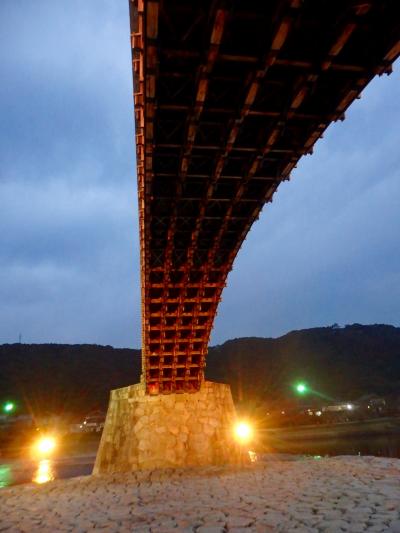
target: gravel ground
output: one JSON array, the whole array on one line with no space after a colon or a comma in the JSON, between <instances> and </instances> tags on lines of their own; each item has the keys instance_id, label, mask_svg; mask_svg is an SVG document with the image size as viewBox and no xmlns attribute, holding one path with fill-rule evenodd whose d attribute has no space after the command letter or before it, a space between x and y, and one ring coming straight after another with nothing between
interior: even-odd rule
<instances>
[{"instance_id":1,"label":"gravel ground","mask_svg":"<svg viewBox=\"0 0 400 533\"><path fill-rule=\"evenodd\" d=\"M54 533L60 531L82 532L98 529L109 532L195 532L199 533L240 532L350 532L400 532L400 460L371 457L345 457L304 459L293 461L270 459L243 468L223 467L171 470L76 478L51 482L40 486L30 484L0 490L0 531Z\"/></svg>"}]
</instances>

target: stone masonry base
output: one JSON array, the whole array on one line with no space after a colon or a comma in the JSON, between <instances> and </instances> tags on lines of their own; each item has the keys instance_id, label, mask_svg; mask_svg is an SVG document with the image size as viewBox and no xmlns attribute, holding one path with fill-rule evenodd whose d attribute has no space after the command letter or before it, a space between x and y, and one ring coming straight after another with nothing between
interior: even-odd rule
<instances>
[{"instance_id":1,"label":"stone masonry base","mask_svg":"<svg viewBox=\"0 0 400 533\"><path fill-rule=\"evenodd\" d=\"M145 384L141 383L111 391L107 416L94 468L93 474L98 474L160 468L223 464L237 462L239 452L233 438L233 427L236 415L229 385L205 381L202 385L200 391L195 393L180 393L153 396L145 394Z\"/></svg>"}]
</instances>

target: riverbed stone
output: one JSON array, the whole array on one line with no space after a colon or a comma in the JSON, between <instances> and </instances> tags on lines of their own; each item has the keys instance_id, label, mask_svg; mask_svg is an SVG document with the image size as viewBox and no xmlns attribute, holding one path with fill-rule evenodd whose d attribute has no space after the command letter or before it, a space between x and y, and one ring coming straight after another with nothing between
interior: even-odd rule
<instances>
[{"instance_id":1,"label":"riverbed stone","mask_svg":"<svg viewBox=\"0 0 400 533\"><path fill-rule=\"evenodd\" d=\"M233 533L268 533L335 532L400 533L400 509L390 506L364 504L360 510L345 512L337 518L337 505L344 488L352 478L356 480L359 488L346 495L350 505L358 501L374 501L370 496L377 494L376 477L383 481L380 488L391 494L390 502L397 502L400 497L400 460L387 458L375 463L361 457L290 461L267 459L261 457L257 463L243 466L231 465L172 468L160 470L140 470L54 481L40 486L30 485L0 489L0 527L11 532L18 531L49 533L56 531L87 531L96 530L126 532L212 533L216 532Z\"/></svg>"}]
</instances>

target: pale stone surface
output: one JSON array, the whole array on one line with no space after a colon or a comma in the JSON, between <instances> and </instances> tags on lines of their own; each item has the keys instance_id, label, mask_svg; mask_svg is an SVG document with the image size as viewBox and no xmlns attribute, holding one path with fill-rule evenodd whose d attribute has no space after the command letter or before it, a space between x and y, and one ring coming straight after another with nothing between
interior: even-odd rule
<instances>
[{"instance_id":1,"label":"pale stone surface","mask_svg":"<svg viewBox=\"0 0 400 533\"><path fill-rule=\"evenodd\" d=\"M106 421L93 473L98 474L170 467L209 465L215 465L236 462L238 458L238 451L232 437L232 433L236 415L229 385L205 381L199 391L194 393L179 393L153 396L145 395L145 388L143 383L117 389L111 392Z\"/></svg>"},{"instance_id":2,"label":"pale stone surface","mask_svg":"<svg viewBox=\"0 0 400 533\"><path fill-rule=\"evenodd\" d=\"M164 532L230 533L253 532L257 533L278 532L284 533L361 532L400 532L400 459L381 459L377 461L371 457L337 457L332 459L287 461L270 459L247 467L221 466L111 474L51 482L43 486L28 485L0 490L0 531L53 533L58 531L85 532L100 530L111 532L160 533ZM380 476L380 482L376 484L376 476Z\"/></svg>"}]
</instances>

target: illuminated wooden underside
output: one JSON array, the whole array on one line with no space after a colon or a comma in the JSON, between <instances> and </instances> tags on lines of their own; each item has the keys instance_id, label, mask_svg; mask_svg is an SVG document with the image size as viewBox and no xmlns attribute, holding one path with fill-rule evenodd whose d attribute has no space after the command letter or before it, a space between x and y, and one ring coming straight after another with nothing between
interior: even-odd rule
<instances>
[{"instance_id":1,"label":"illuminated wooden underside","mask_svg":"<svg viewBox=\"0 0 400 533\"><path fill-rule=\"evenodd\" d=\"M180 391L196 391L203 379L208 342L220 297L235 257L250 228L266 202L270 202L281 181L286 180L302 155L311 153L313 146L331 122L342 119L347 108L376 74L390 73L392 63L400 53L400 1L281 0L257 1L130 0L140 227L142 297L142 336L143 366L148 392L153 394Z\"/></svg>"}]
</instances>

